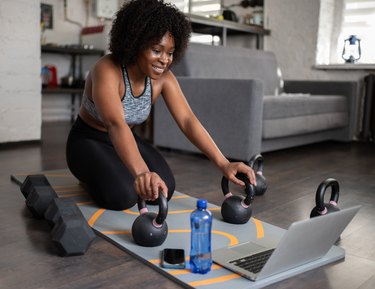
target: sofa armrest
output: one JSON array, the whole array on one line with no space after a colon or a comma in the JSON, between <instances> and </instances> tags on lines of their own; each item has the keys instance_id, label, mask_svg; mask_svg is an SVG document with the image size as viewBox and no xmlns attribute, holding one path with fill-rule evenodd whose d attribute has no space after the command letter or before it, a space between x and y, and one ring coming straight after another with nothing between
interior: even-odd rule
<instances>
[{"instance_id":1,"label":"sofa armrest","mask_svg":"<svg viewBox=\"0 0 375 289\"><path fill-rule=\"evenodd\" d=\"M182 77L177 78L189 104L196 115L225 156L232 159L248 161L253 154L260 153L261 148L263 106L263 85L261 81L257 80L221 79L214 79ZM154 132L153 136L154 144L158 146L192 152L200 152L194 145L190 143L180 130L175 122L172 118L162 98L159 98L154 107Z\"/></svg>"},{"instance_id":2,"label":"sofa armrest","mask_svg":"<svg viewBox=\"0 0 375 289\"><path fill-rule=\"evenodd\" d=\"M315 80L311 81L297 80L286 80L284 83L284 91L287 93L308 93L312 95L339 95L346 96L348 101L349 117L349 125L347 130L347 134L346 141L352 140L354 135L355 135L357 124L358 106L359 108L358 97L357 82L345 81L323 81Z\"/></svg>"}]
</instances>

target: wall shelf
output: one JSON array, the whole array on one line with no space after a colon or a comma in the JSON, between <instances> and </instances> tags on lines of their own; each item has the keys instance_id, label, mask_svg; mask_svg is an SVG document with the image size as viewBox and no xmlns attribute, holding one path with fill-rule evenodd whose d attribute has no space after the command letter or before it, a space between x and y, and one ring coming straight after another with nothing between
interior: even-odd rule
<instances>
[{"instance_id":1,"label":"wall shelf","mask_svg":"<svg viewBox=\"0 0 375 289\"><path fill-rule=\"evenodd\" d=\"M333 64L319 65L315 65L314 67L315 69L328 70L370 70L375 71L375 64L363 64L359 63L351 64L344 63L342 64Z\"/></svg>"},{"instance_id":2,"label":"wall shelf","mask_svg":"<svg viewBox=\"0 0 375 289\"><path fill-rule=\"evenodd\" d=\"M104 55L104 51L103 50L93 49L86 49L78 47L70 46L62 46L46 45L42 45L41 48L41 52L44 53L68 54L71 55Z\"/></svg>"},{"instance_id":3,"label":"wall shelf","mask_svg":"<svg viewBox=\"0 0 375 289\"><path fill-rule=\"evenodd\" d=\"M71 45L67 46L43 45L41 47L41 53L61 54L70 55L71 57L71 73L73 77L73 82L79 80L82 76L82 57L89 55L96 55L100 57L104 55L105 52L103 50L93 49L85 49L78 46ZM70 94L71 98L71 121L73 121L76 113L75 108L75 101L76 95L81 95L83 91L83 87L46 87L42 89L42 94ZM80 62L77 70L77 57Z\"/></svg>"},{"instance_id":4,"label":"wall shelf","mask_svg":"<svg viewBox=\"0 0 375 289\"><path fill-rule=\"evenodd\" d=\"M204 34L208 34L221 37L222 45L226 47L227 39L227 35L243 35L247 34L256 36L256 43L257 49L262 49L262 37L265 35L270 35L270 30L258 25L253 25L241 24L236 22L225 20L220 20L201 16L192 14L187 14L191 22L193 32Z\"/></svg>"},{"instance_id":5,"label":"wall shelf","mask_svg":"<svg viewBox=\"0 0 375 289\"><path fill-rule=\"evenodd\" d=\"M83 92L83 88L74 88L56 87L45 87L47 88L42 88L42 93L45 94L65 94L63 93L69 94L74 93L74 94L78 93L82 93Z\"/></svg>"}]
</instances>

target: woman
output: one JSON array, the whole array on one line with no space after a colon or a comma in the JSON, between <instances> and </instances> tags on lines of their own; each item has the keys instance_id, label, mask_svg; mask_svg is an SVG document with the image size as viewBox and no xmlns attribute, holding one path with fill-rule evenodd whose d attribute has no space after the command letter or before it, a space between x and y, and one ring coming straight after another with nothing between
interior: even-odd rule
<instances>
[{"instance_id":1,"label":"woman","mask_svg":"<svg viewBox=\"0 0 375 289\"><path fill-rule=\"evenodd\" d=\"M167 163L156 149L131 131L133 127L145 121L149 115L151 106L161 94L177 124L190 141L200 149L222 172L229 180L242 187L245 184L234 176L239 172L246 174L251 183L255 184L254 172L249 166L239 162L229 162L222 154L191 110L175 77L169 69L171 65L181 58L187 46L191 31L190 23L183 13L173 6L160 0L134 0L124 4L117 13L110 34L110 54L103 57L94 65L87 77L79 115L70 132L67 144L67 161L70 170L85 186L88 192L99 206L109 209L122 210L133 206L137 201L138 196L153 203L158 197L159 192L163 192L169 201L175 189L175 180Z\"/></svg>"}]
</instances>

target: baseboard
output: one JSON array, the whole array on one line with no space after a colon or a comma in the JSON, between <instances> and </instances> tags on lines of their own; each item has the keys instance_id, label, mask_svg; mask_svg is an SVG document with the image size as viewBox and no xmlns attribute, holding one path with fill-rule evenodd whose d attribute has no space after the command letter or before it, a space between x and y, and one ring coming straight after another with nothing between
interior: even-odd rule
<instances>
[{"instance_id":1,"label":"baseboard","mask_svg":"<svg viewBox=\"0 0 375 289\"><path fill-rule=\"evenodd\" d=\"M0 149L4 149L11 148L13 149L19 147L34 145L42 143L41 142L41 140L28 140L26 141L22 141L10 142L0 143Z\"/></svg>"}]
</instances>

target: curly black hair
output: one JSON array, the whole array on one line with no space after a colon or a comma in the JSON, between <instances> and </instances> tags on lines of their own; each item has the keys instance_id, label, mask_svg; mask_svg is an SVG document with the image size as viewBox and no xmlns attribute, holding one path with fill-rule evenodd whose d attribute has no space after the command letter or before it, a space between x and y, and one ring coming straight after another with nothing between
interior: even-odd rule
<instances>
[{"instance_id":1,"label":"curly black hair","mask_svg":"<svg viewBox=\"0 0 375 289\"><path fill-rule=\"evenodd\" d=\"M141 51L160 41L164 35L168 32L173 36L175 44L175 48L173 56L173 64L177 63L182 57L188 44L191 33L191 25L189 19L174 5L166 3L162 0L133 0L124 3L116 15L110 33L109 49L116 61L126 66L135 64L137 57Z\"/></svg>"}]
</instances>

